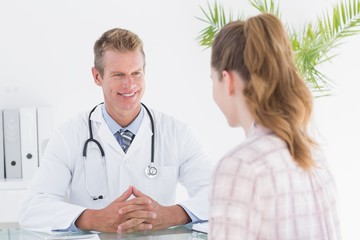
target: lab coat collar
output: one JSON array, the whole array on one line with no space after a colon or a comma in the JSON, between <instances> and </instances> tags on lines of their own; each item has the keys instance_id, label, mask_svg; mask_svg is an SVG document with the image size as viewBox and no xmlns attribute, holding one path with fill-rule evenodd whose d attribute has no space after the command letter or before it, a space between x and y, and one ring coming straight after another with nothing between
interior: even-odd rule
<instances>
[{"instance_id":1,"label":"lab coat collar","mask_svg":"<svg viewBox=\"0 0 360 240\"><path fill-rule=\"evenodd\" d=\"M152 130L151 129L151 124L150 119L148 114L144 114L143 118L136 136L135 137L132 142L126 154L126 158L131 156L134 153L140 148L144 146L145 143L147 145L144 147L148 147L150 148L149 140L153 134Z\"/></svg>"}]
</instances>

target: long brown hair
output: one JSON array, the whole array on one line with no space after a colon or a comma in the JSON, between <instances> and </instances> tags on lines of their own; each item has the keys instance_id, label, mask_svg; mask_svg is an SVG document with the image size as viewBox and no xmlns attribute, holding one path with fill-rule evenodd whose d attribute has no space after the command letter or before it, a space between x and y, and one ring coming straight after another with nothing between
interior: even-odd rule
<instances>
[{"instance_id":1,"label":"long brown hair","mask_svg":"<svg viewBox=\"0 0 360 240\"><path fill-rule=\"evenodd\" d=\"M243 92L249 109L256 122L270 129L278 136L285 141L294 160L305 169L310 169L314 164L311 154L310 146L317 144L307 133L307 128L313 108L312 95L304 80L299 74L294 62L294 56L288 36L280 20L271 14L264 13L250 18L245 21L236 21L228 24L217 34L212 46L211 66L221 74L222 71L235 71L247 82Z\"/></svg>"}]
</instances>

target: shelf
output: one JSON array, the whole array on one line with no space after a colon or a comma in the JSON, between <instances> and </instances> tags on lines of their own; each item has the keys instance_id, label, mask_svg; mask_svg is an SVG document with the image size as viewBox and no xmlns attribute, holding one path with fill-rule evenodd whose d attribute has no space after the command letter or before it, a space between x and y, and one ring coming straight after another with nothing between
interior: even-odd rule
<instances>
[{"instance_id":1,"label":"shelf","mask_svg":"<svg viewBox=\"0 0 360 240\"><path fill-rule=\"evenodd\" d=\"M24 179L18 178L20 179L1 179L0 182L0 191L3 190L22 190L27 189L27 187L29 184L30 180L28 179Z\"/></svg>"}]
</instances>

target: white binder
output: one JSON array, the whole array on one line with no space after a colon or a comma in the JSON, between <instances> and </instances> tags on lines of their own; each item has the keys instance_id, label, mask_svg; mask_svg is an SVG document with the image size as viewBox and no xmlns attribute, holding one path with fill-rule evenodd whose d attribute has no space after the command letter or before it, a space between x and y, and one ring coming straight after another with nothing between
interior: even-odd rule
<instances>
[{"instance_id":1,"label":"white binder","mask_svg":"<svg viewBox=\"0 0 360 240\"><path fill-rule=\"evenodd\" d=\"M43 157L44 152L53 130L53 121L52 108L50 107L41 107L37 108L37 116L38 136L38 151L39 165L40 167L42 157Z\"/></svg>"},{"instance_id":2,"label":"white binder","mask_svg":"<svg viewBox=\"0 0 360 240\"><path fill-rule=\"evenodd\" d=\"M3 110L4 140L5 162L5 178L22 178L21 157L20 131L19 110L17 109L7 109Z\"/></svg>"},{"instance_id":3,"label":"white binder","mask_svg":"<svg viewBox=\"0 0 360 240\"><path fill-rule=\"evenodd\" d=\"M32 178L38 167L38 153L37 130L37 113L36 108L20 108L20 124L21 146L22 173L22 176L24 179L28 179Z\"/></svg>"},{"instance_id":4,"label":"white binder","mask_svg":"<svg viewBox=\"0 0 360 240\"><path fill-rule=\"evenodd\" d=\"M3 121L2 110L0 110L0 179L4 179L5 177L5 163L4 148L4 144L3 127Z\"/></svg>"}]
</instances>

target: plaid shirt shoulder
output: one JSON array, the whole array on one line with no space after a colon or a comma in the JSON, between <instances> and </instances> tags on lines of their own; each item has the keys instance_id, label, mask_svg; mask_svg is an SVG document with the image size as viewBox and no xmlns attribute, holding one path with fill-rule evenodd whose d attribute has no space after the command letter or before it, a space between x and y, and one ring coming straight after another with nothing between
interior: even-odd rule
<instances>
[{"instance_id":1,"label":"plaid shirt shoulder","mask_svg":"<svg viewBox=\"0 0 360 240\"><path fill-rule=\"evenodd\" d=\"M304 171L293 160L284 142L273 134L266 130L260 130L257 134L232 150L219 162L213 174L210 195L210 228L209 239L272 239L276 240L287 239L340 239L340 235L337 211L336 192L334 181L326 166L320 164L310 172Z\"/></svg>"}]
</instances>

